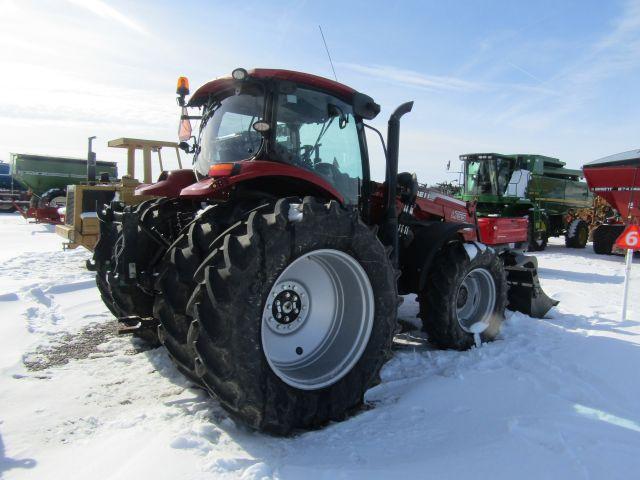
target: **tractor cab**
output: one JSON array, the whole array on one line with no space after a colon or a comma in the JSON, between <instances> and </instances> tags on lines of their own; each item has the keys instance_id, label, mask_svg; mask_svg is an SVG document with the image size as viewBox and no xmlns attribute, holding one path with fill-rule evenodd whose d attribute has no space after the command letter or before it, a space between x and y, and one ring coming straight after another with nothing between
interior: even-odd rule
<instances>
[{"instance_id":1,"label":"tractor cab","mask_svg":"<svg viewBox=\"0 0 640 480\"><path fill-rule=\"evenodd\" d=\"M459 156L464 163L463 194L468 201L481 196L513 196L521 179L525 178L526 174L520 161L512 156L492 154L472 154Z\"/></svg>"},{"instance_id":2,"label":"tractor cab","mask_svg":"<svg viewBox=\"0 0 640 480\"><path fill-rule=\"evenodd\" d=\"M182 120L200 119L198 137L190 137L193 145L183 144L183 148L194 153L194 170L199 180L221 170L221 165L260 161L274 162L306 171L328 183L338 192L345 204L357 204L362 187L369 179L369 173L363 119L373 119L380 109L371 98L339 83L313 75L283 70L253 70L235 69L231 77L221 78L208 83L196 91L186 106L200 108L201 116L190 116L183 114ZM189 124L184 131L192 130Z\"/></svg>"}]
</instances>

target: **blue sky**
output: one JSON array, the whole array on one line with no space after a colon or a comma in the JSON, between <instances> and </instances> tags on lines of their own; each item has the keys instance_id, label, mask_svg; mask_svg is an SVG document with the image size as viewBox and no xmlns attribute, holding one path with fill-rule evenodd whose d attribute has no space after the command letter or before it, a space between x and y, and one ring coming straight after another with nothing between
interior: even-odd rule
<instances>
[{"instance_id":1,"label":"blue sky","mask_svg":"<svg viewBox=\"0 0 640 480\"><path fill-rule=\"evenodd\" d=\"M639 122L636 107L640 98L640 3L623 1L519 1L401 2L381 1L267 2L76 0L0 0L0 159L7 159L10 151L85 156L87 136L98 135L98 157L123 161L121 152L107 149L106 140L123 136L171 140L176 138L178 112L174 100L175 81L180 74L190 77L192 88L211 78L228 73L237 66L289 68L327 76L332 75L317 26L322 24L340 81L373 96L383 108L374 125L384 128L388 114L402 101L416 100L414 111L403 121L400 168L416 172L421 180L430 182L455 177L444 169L449 159L456 168L458 155L470 151L526 152L558 156L574 168L601 156L638 147ZM377 144L371 139L376 177L384 171Z\"/></svg>"}]
</instances>

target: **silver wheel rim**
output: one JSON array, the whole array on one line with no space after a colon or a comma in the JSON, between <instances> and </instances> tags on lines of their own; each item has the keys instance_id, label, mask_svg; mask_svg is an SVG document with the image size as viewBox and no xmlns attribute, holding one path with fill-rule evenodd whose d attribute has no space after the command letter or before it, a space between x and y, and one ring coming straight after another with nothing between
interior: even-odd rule
<instances>
[{"instance_id":1,"label":"silver wheel rim","mask_svg":"<svg viewBox=\"0 0 640 480\"><path fill-rule=\"evenodd\" d=\"M66 197L64 196L58 196L53 198L52 198L49 203L54 206L57 207L62 207L66 206Z\"/></svg>"},{"instance_id":2,"label":"silver wheel rim","mask_svg":"<svg viewBox=\"0 0 640 480\"><path fill-rule=\"evenodd\" d=\"M492 317L496 299L496 289L495 282L491 274L487 269L479 268L469 272L463 280L456 295L456 311L458 323L463 330L470 333L482 333L489 325Z\"/></svg>"},{"instance_id":3,"label":"silver wheel rim","mask_svg":"<svg viewBox=\"0 0 640 480\"><path fill-rule=\"evenodd\" d=\"M313 390L323 388L333 384L345 376L359 360L369 341L374 319L374 298L370 281L362 266L351 256L341 251L330 249L320 249L308 253L296 259L279 276L270 291L263 309L261 332L263 350L268 363L276 375L290 386L305 390Z\"/></svg>"}]
</instances>

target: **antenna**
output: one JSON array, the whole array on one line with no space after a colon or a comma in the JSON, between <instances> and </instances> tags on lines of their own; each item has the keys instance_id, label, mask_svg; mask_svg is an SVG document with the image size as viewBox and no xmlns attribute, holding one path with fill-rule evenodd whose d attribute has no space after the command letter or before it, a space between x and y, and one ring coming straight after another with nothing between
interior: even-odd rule
<instances>
[{"instance_id":1,"label":"antenna","mask_svg":"<svg viewBox=\"0 0 640 480\"><path fill-rule=\"evenodd\" d=\"M338 81L334 66L331 57L326 41L321 25L318 25L322 38L325 48L326 52L328 56L333 73L335 80Z\"/></svg>"}]
</instances>

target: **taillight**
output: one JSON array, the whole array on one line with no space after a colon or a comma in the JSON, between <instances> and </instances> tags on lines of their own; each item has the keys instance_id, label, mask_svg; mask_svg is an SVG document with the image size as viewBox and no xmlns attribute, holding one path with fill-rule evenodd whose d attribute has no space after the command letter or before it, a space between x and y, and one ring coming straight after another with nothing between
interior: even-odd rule
<instances>
[{"instance_id":1,"label":"taillight","mask_svg":"<svg viewBox=\"0 0 640 480\"><path fill-rule=\"evenodd\" d=\"M224 177L233 175L239 172L240 168L240 165L235 163L219 163L217 164L213 164L210 168L208 174L211 177Z\"/></svg>"}]
</instances>

